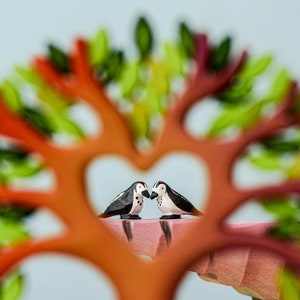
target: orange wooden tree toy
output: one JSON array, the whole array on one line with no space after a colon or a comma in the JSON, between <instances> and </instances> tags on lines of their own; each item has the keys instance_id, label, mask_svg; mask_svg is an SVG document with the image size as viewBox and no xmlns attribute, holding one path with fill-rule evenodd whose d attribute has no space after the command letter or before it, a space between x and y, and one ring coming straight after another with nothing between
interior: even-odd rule
<instances>
[{"instance_id":1,"label":"orange wooden tree toy","mask_svg":"<svg viewBox=\"0 0 300 300\"><path fill-rule=\"evenodd\" d=\"M283 130L296 127L300 119L297 113L297 83L288 79L280 91L273 86L271 101L266 96L259 106L251 106L246 114L252 119L245 118L239 133L228 138L222 137L222 133L234 120L222 123L220 119L206 136L198 137L188 132L185 122L188 113L194 104L213 96L221 98L238 86L249 68L249 60L245 51L235 58L229 57L229 38L214 48L205 34L189 34L188 28L181 24L181 44L186 46L178 50L185 63L182 74L185 83L183 91L175 95L167 88L168 101L163 96L166 106L159 111L163 119L161 128L155 132L149 126L147 112L152 111L140 99L132 102L131 115L121 110L118 103L109 95L107 88L113 79L107 77L109 68L102 63L101 67L93 62L92 42L79 37L68 55L58 52L56 57L67 63L64 71L50 56L35 58L30 72L49 89L72 104L82 102L90 106L101 121L101 130L95 135L80 137L78 141L66 146L59 145L23 117L10 99L16 100L16 90L7 85L2 90L0 106L0 134L10 138L12 144L38 156L44 168L52 170L55 176L55 185L51 190L41 191L15 189L4 183L0 188L0 203L36 209L43 207L54 213L66 225L66 230L57 237L38 239L31 238L2 248L0 255L0 273L4 275L27 257L43 252L57 252L79 257L93 264L107 275L115 286L120 299L173 299L177 286L187 270L202 257L218 249L241 246L250 246L270 250L283 257L288 265L296 272L300 271L299 246L287 244L267 236L259 238L240 233L236 234L226 226L226 220L238 207L251 200L268 201L271 197L300 194L300 180L295 176L278 185L244 189L235 185L231 176L235 162L248 151L248 146L274 136ZM127 243L120 241L109 229L105 220L97 219L89 201L85 179L85 172L92 159L109 154L117 155L127 160L139 170L147 171L164 156L178 151L192 154L207 163L209 183L204 216L192 222L186 234L174 242L164 251L149 261L143 260L133 253ZM147 66L157 77L156 68L166 69L165 65L160 65L150 53L153 47L151 38L143 38L150 32L146 30L142 38L138 31L143 25L147 30L147 24L142 17L136 34L140 58L125 71L136 75L134 67ZM151 143L146 150L140 149L135 141L144 134ZM138 83L138 79L125 84L123 98L127 97ZM142 113L147 131L134 123L134 117L141 118ZM102 53L106 42L102 33L97 36L102 45L98 49ZM266 113L264 109L272 100L273 108ZM159 82L171 78L164 73ZM174 48L166 47L170 57ZM149 110L139 111L143 106ZM106 58L114 55L106 53ZM58 49L52 48L52 54ZM37 95L46 102L42 95Z\"/></svg>"}]
</instances>

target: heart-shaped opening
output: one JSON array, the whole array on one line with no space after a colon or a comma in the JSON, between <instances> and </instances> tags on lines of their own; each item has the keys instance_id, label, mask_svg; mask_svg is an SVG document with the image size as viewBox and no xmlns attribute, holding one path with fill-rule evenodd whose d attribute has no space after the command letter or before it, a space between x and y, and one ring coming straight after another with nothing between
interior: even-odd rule
<instances>
[{"instance_id":1,"label":"heart-shaped opening","mask_svg":"<svg viewBox=\"0 0 300 300\"><path fill-rule=\"evenodd\" d=\"M151 193L152 186L158 180L162 180L169 184L172 188L180 193L184 196L196 207L201 211L204 205L207 189L207 171L204 163L194 156L183 153L174 153L165 157L156 163L149 171L143 172L139 171L131 164L119 157L113 156L107 156L96 159L89 165L86 175L88 190L92 205L94 207L96 214L103 212L112 199L121 192L126 189L134 182L138 180L144 181L148 186L149 193ZM139 215L144 219L160 218L161 214L157 207L156 200L144 199L143 209Z\"/></svg>"}]
</instances>

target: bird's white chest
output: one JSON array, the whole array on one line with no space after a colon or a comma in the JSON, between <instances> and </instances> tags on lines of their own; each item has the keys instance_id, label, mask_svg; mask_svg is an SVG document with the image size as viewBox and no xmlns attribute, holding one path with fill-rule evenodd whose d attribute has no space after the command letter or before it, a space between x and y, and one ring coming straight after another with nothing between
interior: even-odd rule
<instances>
[{"instance_id":1,"label":"bird's white chest","mask_svg":"<svg viewBox=\"0 0 300 300\"><path fill-rule=\"evenodd\" d=\"M159 209L162 213L164 215L181 214L185 213L184 211L177 207L169 197L167 194L162 195L164 196L158 196L157 199L157 205Z\"/></svg>"},{"instance_id":2,"label":"bird's white chest","mask_svg":"<svg viewBox=\"0 0 300 300\"><path fill-rule=\"evenodd\" d=\"M143 207L143 196L139 194L134 193L132 208L130 212L128 212L132 215L138 215L142 209Z\"/></svg>"}]
</instances>

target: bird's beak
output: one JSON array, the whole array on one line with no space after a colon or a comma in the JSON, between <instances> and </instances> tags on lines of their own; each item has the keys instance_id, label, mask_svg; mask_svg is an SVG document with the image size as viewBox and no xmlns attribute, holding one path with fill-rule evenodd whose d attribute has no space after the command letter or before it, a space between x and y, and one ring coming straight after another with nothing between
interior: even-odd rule
<instances>
[{"instance_id":1,"label":"bird's beak","mask_svg":"<svg viewBox=\"0 0 300 300\"><path fill-rule=\"evenodd\" d=\"M150 198L153 199L157 197L158 195L159 194L153 191L152 192Z\"/></svg>"},{"instance_id":2,"label":"bird's beak","mask_svg":"<svg viewBox=\"0 0 300 300\"><path fill-rule=\"evenodd\" d=\"M150 194L149 194L148 190L144 190L143 192L142 190L142 195L147 198L150 198Z\"/></svg>"}]
</instances>

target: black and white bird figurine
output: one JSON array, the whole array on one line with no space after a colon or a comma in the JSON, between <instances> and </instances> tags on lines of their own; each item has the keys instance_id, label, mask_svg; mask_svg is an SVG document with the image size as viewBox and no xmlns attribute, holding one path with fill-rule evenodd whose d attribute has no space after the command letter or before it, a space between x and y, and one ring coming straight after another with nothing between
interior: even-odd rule
<instances>
[{"instance_id":1,"label":"black and white bird figurine","mask_svg":"<svg viewBox=\"0 0 300 300\"><path fill-rule=\"evenodd\" d=\"M119 194L114 198L108 206L103 213L98 216L100 218L105 218L117 215L120 215L120 219L140 219L139 214L143 207L143 197L151 198L149 193L147 185L141 181L135 181L130 187Z\"/></svg>"},{"instance_id":2,"label":"black and white bird figurine","mask_svg":"<svg viewBox=\"0 0 300 300\"><path fill-rule=\"evenodd\" d=\"M161 181L157 181L152 188L152 192L150 198L152 199L157 198L157 205L159 209L162 213L161 219L179 219L184 214L189 215L200 216L203 214L193 206L192 203L183 196L171 188L165 182Z\"/></svg>"}]
</instances>

